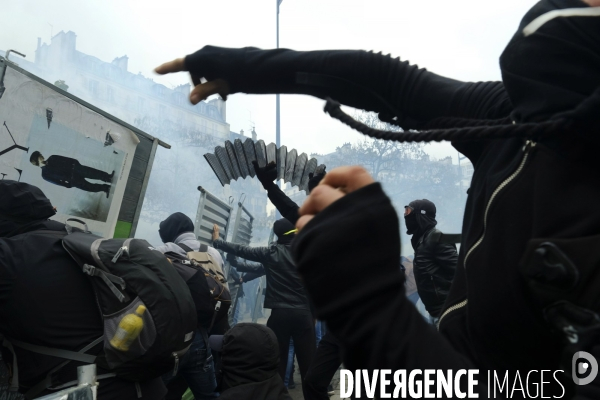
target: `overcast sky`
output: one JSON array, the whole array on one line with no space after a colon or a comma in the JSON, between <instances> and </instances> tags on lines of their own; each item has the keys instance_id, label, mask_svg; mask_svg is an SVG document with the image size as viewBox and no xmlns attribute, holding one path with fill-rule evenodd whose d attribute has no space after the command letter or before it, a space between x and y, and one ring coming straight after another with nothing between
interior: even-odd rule
<instances>
[{"instance_id":1,"label":"overcast sky","mask_svg":"<svg viewBox=\"0 0 600 400\"><path fill-rule=\"evenodd\" d=\"M231 47L253 46L263 48L275 48L275 0L169 0L52 0L5 0L2 5L2 26L0 30L0 50L15 49L25 53L28 60L33 61L37 37L48 43L52 33L71 30L77 33L77 49L108 62L119 56L128 55L130 72L139 72L168 86L189 82L185 74L160 77L153 74L152 69L163 62L192 52L207 44ZM478 0L284 0L281 6L280 21L280 47L302 50L323 49L358 49L382 51L448 77L471 81L500 79L498 57L515 31L522 16L536 2L531 0L482 1ZM356 142L361 136L323 114L323 101L303 96L284 95L281 101L281 121L282 143L301 152L329 153L345 142ZM248 130L252 124L266 142L275 141L275 95L238 95L230 97L227 103L227 119L233 131ZM456 153L448 143L432 145L427 149L436 157L451 155L456 163Z\"/></svg>"}]
</instances>

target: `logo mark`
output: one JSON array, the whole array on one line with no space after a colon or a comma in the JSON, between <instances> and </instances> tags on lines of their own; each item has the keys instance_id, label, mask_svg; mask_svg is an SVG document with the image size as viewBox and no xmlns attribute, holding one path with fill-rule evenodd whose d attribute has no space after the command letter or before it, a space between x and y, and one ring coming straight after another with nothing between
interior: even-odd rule
<instances>
[{"instance_id":1,"label":"logo mark","mask_svg":"<svg viewBox=\"0 0 600 400\"><path fill-rule=\"evenodd\" d=\"M598 374L598 363L596 359L589 353L583 351L579 351L574 354L572 360L572 377L575 384L580 385L586 385L590 383L595 379ZM587 377L583 378L579 377L584 375L587 374Z\"/></svg>"}]
</instances>

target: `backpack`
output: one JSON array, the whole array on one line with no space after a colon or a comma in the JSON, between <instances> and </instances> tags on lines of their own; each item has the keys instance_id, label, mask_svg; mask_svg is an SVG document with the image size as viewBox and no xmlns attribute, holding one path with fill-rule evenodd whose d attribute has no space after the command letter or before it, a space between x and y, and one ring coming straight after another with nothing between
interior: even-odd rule
<instances>
[{"instance_id":1,"label":"backpack","mask_svg":"<svg viewBox=\"0 0 600 400\"><path fill-rule=\"evenodd\" d=\"M229 290L228 281L221 267L208 252L208 246L205 244L200 244L198 251L193 250L188 246L182 243L176 245L185 251L186 251L188 259L195 261L196 264L200 266L205 270L209 272L214 276Z\"/></svg>"},{"instance_id":2,"label":"backpack","mask_svg":"<svg viewBox=\"0 0 600 400\"><path fill-rule=\"evenodd\" d=\"M86 232L73 232L63 238L63 247L90 278L96 295L98 305L104 321L104 347L103 356L98 359L97 364L113 371L121 378L136 381L141 381L158 377L171 370L176 371L180 357L185 354L191 345L197 322L194 304L187 286L163 254L156 250L145 240L129 238L125 239L105 239ZM135 313L142 305L147 310L142 313L143 327L140 333L126 351L119 350L110 343L118 332L120 322L126 315Z\"/></svg>"},{"instance_id":3,"label":"backpack","mask_svg":"<svg viewBox=\"0 0 600 400\"><path fill-rule=\"evenodd\" d=\"M112 373L96 377L100 379L117 376L128 381L139 382L159 377L170 371L177 372L179 360L187 351L191 345L196 326L196 313L189 289L163 254L156 250L143 239L106 239L89 233L84 222L70 218L66 223L66 233L39 230L39 234L60 235L63 247L81 268L82 272L89 276L104 325L104 334L78 352L29 344L20 341L16 338L4 338L4 345L13 353L15 374L11 388L19 388L13 346L33 352L68 360L49 372L47 377L28 391L26 398L32 398L53 384L51 375L72 360L90 364L94 363ZM142 324L137 325L139 335L124 349L118 350L111 342L118 334L121 322L125 316L136 313L140 306L146 307L141 313ZM73 229L67 222L75 221L84 225L86 230ZM96 356L86 352L101 346L103 350ZM78 384L74 381L63 384L60 388Z\"/></svg>"},{"instance_id":4,"label":"backpack","mask_svg":"<svg viewBox=\"0 0 600 400\"><path fill-rule=\"evenodd\" d=\"M206 270L200 265L193 260L179 254L168 251L165 255L173 265L177 271L187 284L192 294L196 308L199 326L209 333L214 325L222 320L230 308L231 302L229 291L214 274Z\"/></svg>"}]
</instances>

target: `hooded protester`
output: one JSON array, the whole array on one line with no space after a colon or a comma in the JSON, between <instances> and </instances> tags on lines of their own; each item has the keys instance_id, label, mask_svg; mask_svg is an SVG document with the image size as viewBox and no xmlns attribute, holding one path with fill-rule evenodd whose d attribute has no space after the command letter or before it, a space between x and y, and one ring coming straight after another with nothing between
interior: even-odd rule
<instances>
[{"instance_id":1,"label":"hooded protester","mask_svg":"<svg viewBox=\"0 0 600 400\"><path fill-rule=\"evenodd\" d=\"M25 394L26 398L33 398L59 390L63 385L75 386L77 381L77 366L85 364L73 360L58 368L66 360L41 354L22 347L27 344L97 355L102 352L103 342L82 351L104 334L103 320L98 308L91 283L62 245L62 238L67 234L65 224L47 219L57 213L40 188L21 182L1 180L0 188L0 333L7 341L2 349L2 359L11 365L13 388ZM98 388L98 399L139 399L136 383L115 377L100 380ZM167 392L160 378L138 383L144 399L162 399ZM98 367L96 375L100 376L111 372Z\"/></svg>"},{"instance_id":2,"label":"hooded protester","mask_svg":"<svg viewBox=\"0 0 600 400\"><path fill-rule=\"evenodd\" d=\"M163 246L157 246L155 249L163 253L173 252L186 257L189 248L193 251L198 251L201 243L196 238L194 234L194 225L191 219L186 215L180 212L175 212L159 224L159 234L164 244ZM209 246L207 251L218 264L223 269L224 263L221 254L215 249Z\"/></svg>"},{"instance_id":3,"label":"hooded protester","mask_svg":"<svg viewBox=\"0 0 600 400\"><path fill-rule=\"evenodd\" d=\"M273 331L267 327L252 323L240 323L228 331L225 335L211 336L209 342L215 351L221 352L221 394L219 398L223 400L233 399L238 400L291 400L279 374L279 347L277 338Z\"/></svg>"},{"instance_id":4,"label":"hooded protester","mask_svg":"<svg viewBox=\"0 0 600 400\"><path fill-rule=\"evenodd\" d=\"M265 296L264 307L273 309L266 325L276 334L279 347L279 356L280 362L279 371L282 382L285 378L290 339L293 338L300 371L303 380L310 365L316 348L316 343L313 318L309 301L302 282L297 272L291 254L291 245L295 237L295 226L286 219L280 219L274 222L273 229L278 240L267 247L252 247L226 242L220 239L218 225L214 225L213 236L213 244L215 248L235 256L262 264L266 276L267 286Z\"/></svg>"},{"instance_id":5,"label":"hooded protester","mask_svg":"<svg viewBox=\"0 0 600 400\"><path fill-rule=\"evenodd\" d=\"M525 16L500 59L503 82L464 82L438 75L390 56L357 50L301 52L287 50L229 49L207 46L196 53L157 68L160 73L188 70L197 82L207 79L194 88L190 99L195 103L216 92L225 97L234 93L294 93L333 98L348 106L378 112L381 119L401 125L403 133L384 133L360 128L371 136L400 141L452 140L453 146L474 164L474 172L465 207L460 254L454 280L438 324L439 332L425 322L398 288L403 282L398 267L400 248L397 214L382 189L361 167L350 167L329 172L303 205L297 226L302 229L294 245L294 255L320 319L325 319L344 347L344 365L349 369L409 369L493 371L520 386L521 377L554 370L554 380L544 381L544 396L584 399L600 399L600 378L581 386L570 363L581 350L600 360L598 292L598 260L600 216L596 199L600 198L597 169L600 93L600 0L541 0ZM480 398L488 398L493 381L483 372L476 388ZM499 397L527 397L522 386L514 396L504 388ZM534 398L537 383L530 379L525 384ZM328 86L312 78L331 79ZM365 275L365 264L376 266ZM369 91L356 89L356 82Z\"/></svg>"},{"instance_id":6,"label":"hooded protester","mask_svg":"<svg viewBox=\"0 0 600 400\"><path fill-rule=\"evenodd\" d=\"M426 199L412 201L407 207L406 205L404 217L408 235L412 235L411 241L415 254L413 262L415 279L419 296L431 318L432 323L436 322L440 314L454 278L458 257L456 245L448 243L440 243L438 240L441 233L436 227L436 208L433 202Z\"/></svg>"}]
</instances>

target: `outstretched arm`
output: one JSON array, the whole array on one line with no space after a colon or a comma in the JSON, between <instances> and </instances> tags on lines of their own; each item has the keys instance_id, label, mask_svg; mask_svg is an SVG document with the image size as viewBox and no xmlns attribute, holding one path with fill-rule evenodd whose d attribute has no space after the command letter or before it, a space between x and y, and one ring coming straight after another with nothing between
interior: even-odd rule
<instances>
[{"instance_id":1,"label":"outstretched arm","mask_svg":"<svg viewBox=\"0 0 600 400\"><path fill-rule=\"evenodd\" d=\"M227 242L219 238L219 227L215 224L213 227L213 232L212 236L213 242L213 247L223 251L245 259L262 263L268 262L270 259L270 253L271 251L269 247L251 247Z\"/></svg>"},{"instance_id":2,"label":"outstretched arm","mask_svg":"<svg viewBox=\"0 0 600 400\"><path fill-rule=\"evenodd\" d=\"M482 119L507 117L512 108L502 82L487 82L469 83L443 77L396 58L379 53L351 50L336 50L300 52L286 49L264 50L250 47L237 49L206 46L195 53L162 65L155 70L161 74L180 71L190 71L196 86L189 99L195 104L213 94L218 93L225 98L230 94L241 92L262 94L271 93L307 94L322 98L329 96L342 103L354 107L376 112L389 111L371 94L376 94L401 114L406 121L402 128L416 128L420 124L438 117L478 118ZM326 77L334 77L338 83L340 79L347 84L336 84L330 79L323 84L308 81L297 73L317 74ZM370 93L363 90L357 90L356 84L369 89ZM203 76L208 82L199 84Z\"/></svg>"}]
</instances>

